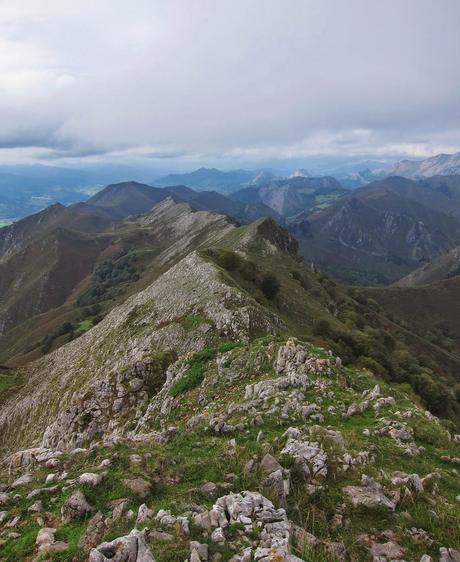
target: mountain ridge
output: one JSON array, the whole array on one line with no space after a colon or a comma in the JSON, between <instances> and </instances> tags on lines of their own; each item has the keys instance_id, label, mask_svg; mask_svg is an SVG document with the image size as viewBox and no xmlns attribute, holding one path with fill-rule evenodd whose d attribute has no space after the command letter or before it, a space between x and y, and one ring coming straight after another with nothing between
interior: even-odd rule
<instances>
[{"instance_id":1,"label":"mountain ridge","mask_svg":"<svg viewBox=\"0 0 460 562\"><path fill-rule=\"evenodd\" d=\"M224 216L193 210L187 203L164 199L147 214L125 219L122 230L141 222L155 229L157 241L165 240L164 271L109 312L95 327L40 359L1 375L0 400L0 499L2 507L0 554L8 562L42 556L75 562L109 560L115 551L137 562L167 562L235 559L280 562L365 560L386 553L416 562L426 555L456 555L458 522L456 458L460 445L454 422L442 422L424 407L444 413L455 404L453 393L442 386L438 374L408 346L397 326L386 328L379 319L385 312L361 291L340 287L300 261L294 237L270 218L239 226ZM205 219L212 222L209 244L204 244L196 228L206 229ZM175 263L168 258L173 239L183 248ZM182 233L187 248L171 230ZM199 248L191 239L193 233L202 242Z\"/></svg>"}]
</instances>

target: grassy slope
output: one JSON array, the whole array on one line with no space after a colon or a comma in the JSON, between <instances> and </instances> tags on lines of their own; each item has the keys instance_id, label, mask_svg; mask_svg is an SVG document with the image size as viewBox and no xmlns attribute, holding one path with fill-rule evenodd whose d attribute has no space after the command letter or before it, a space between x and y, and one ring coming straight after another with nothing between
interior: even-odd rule
<instances>
[{"instance_id":1,"label":"grassy slope","mask_svg":"<svg viewBox=\"0 0 460 562\"><path fill-rule=\"evenodd\" d=\"M393 310L389 303L379 296L394 295L393 289L372 290L362 289L349 289L339 285L285 252L274 252L267 250L267 245L257 233L260 222L234 230L222 240L221 245L224 249L239 248L256 270L255 279L248 275L245 266L223 273L233 282L256 298L259 302L282 318L287 326L287 333L330 347L350 365L366 364L388 380L398 382L409 382L416 389L416 379L428 371L433 379L444 384L445 397L440 399L436 414L453 420L460 425L460 404L452 393L452 384L459 383L460 359L420 333L414 326L398 325L392 314ZM280 290L274 299L267 299L259 287L260 279L267 274L273 275L280 281ZM454 321L458 321L455 311L459 309L451 299L449 313ZM405 300L395 296L394 307L404 307ZM318 329L323 322L329 327L326 331ZM417 309L412 308L412 317L418 318ZM423 309L423 300L416 305ZM433 298L433 309L438 305ZM406 360L407 355L411 358L411 363ZM212 259L219 261L215 254ZM449 300L444 304L449 307Z\"/></svg>"},{"instance_id":2,"label":"grassy slope","mask_svg":"<svg viewBox=\"0 0 460 562\"><path fill-rule=\"evenodd\" d=\"M343 474L335 460L340 453L332 442L320 439L329 457L329 473L321 488L311 496L307 494L304 482L293 472L293 484L288 500L288 513L291 520L322 540L344 543L355 560L365 559L366 551L358 536L372 527L374 536L381 542L386 542L383 531L392 529L398 542L406 548L405 560L418 560L423 553L436 554L441 546L459 547L460 514L454 499L458 491L458 480L452 466L440 460L443 455L458 455L459 446L451 442L442 426L428 419L403 390L383 384L382 392L396 397L397 404L378 413L372 410L344 420L340 410L340 401L346 407L358 399L362 391L372 387L377 381L369 371L344 369L330 376L314 375L310 379L324 382L335 396L321 395L312 388L305 393L305 403L320 402L325 419L323 426L341 431L347 443L347 450L353 455L366 450L374 455L375 463L362 467L358 465ZM277 377L272 366L279 340L265 338L219 353L209 349L207 360L203 360L204 381L199 388L186 390L179 394L172 411L162 423L178 425L178 437L166 445L127 442L111 448L97 447L92 452L63 456L60 466L73 478L84 472L100 472L99 463L107 457L112 461L103 484L95 488L80 486L90 503L107 516L111 515L110 501L123 497L128 499L130 510L145 502L156 513L162 507L177 515L198 504L211 508L214 499L198 490L207 481L223 482L225 474L232 471L236 482L228 488L234 491L259 489L270 498L270 491L260 486L262 476L259 470L248 474L244 468L248 461L255 458L260 461L267 450L289 467L280 454L286 429L292 426L307 430L315 422L306 422L291 414L285 417L263 413L263 425L223 436L215 436L208 431L207 419L224 411L230 403L244 402L244 386L259 380ZM342 490L343 486L358 484L363 471L383 484L387 494L396 489L389 481L394 469L425 476L434 471L440 473L439 488L434 496L428 491L415 499L404 499L394 514L379 508L353 510ZM34 541L39 529L34 515L26 510L37 498L25 500L26 493L43 483L48 470L39 467L33 483L18 490L22 497L9 508L10 517L20 514L19 538L5 541L8 530L0 531L0 559L9 562L29 559L34 550ZM425 447L425 452L416 457L404 456L394 440L372 434L382 417L399 420L414 429L416 445ZM52 560L84 561L87 557L78 547L78 541L88 523L88 518L59 527L57 538L70 544L64 553L52 556ZM185 559L189 551L189 540L171 527L175 540L165 548L164 542L148 539L152 550L161 562L178 562ZM60 507L72 491L68 489L55 495L40 495L45 511L45 521L59 525ZM154 482L151 494L142 500L130 492L123 483L124 478L142 477ZM134 522L122 519L111 523L105 534L107 541L130 531ZM320 547L307 552L294 543L294 551L306 560L335 560ZM190 538L209 543L210 553L220 552L229 557L228 545L222 547L213 543L192 525ZM408 531L413 527L425 530L433 542L430 546L416 543ZM348 526L335 528L330 525L333 515L343 502ZM186 427L187 421L197 413L204 413L204 420L191 430ZM309 353L322 358L327 357L321 349L305 345ZM134 453L142 456L141 464L130 463L129 456ZM218 373L217 361L225 366L230 377ZM242 419L237 412L228 421L235 424ZM145 523L150 528L160 528L154 520ZM199 396L207 404L203 408L198 405ZM265 434L260 442L256 438L260 430ZM371 431L370 437L363 434L364 428ZM229 443L234 437L236 449ZM337 409L328 412L329 405Z\"/></svg>"},{"instance_id":3,"label":"grassy slope","mask_svg":"<svg viewBox=\"0 0 460 562\"><path fill-rule=\"evenodd\" d=\"M454 354L460 359L460 316L458 312L460 308L460 276L447 280L425 285L410 287L390 287L383 290L366 289L367 293L381 304L386 310L394 315L395 320L406 327L427 338Z\"/></svg>"}]
</instances>

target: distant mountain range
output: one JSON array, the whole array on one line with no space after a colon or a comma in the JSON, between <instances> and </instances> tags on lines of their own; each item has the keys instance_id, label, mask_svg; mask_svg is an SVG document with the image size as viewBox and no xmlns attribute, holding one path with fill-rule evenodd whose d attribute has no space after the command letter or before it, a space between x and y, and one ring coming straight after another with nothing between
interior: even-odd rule
<instances>
[{"instance_id":1,"label":"distant mountain range","mask_svg":"<svg viewBox=\"0 0 460 562\"><path fill-rule=\"evenodd\" d=\"M104 209L117 218L123 218L129 215L141 214L147 212L157 203L169 197L178 202L187 202L196 210L207 210L229 215L244 223L251 222L262 217L270 217L282 222L283 218L276 211L260 202L248 203L231 199L222 194L215 191L204 191L198 192L183 185L178 185L161 188L154 187L136 182L126 182L110 185L90 198L86 204Z\"/></svg>"},{"instance_id":2,"label":"distant mountain range","mask_svg":"<svg viewBox=\"0 0 460 562\"><path fill-rule=\"evenodd\" d=\"M38 211L56 202L67 204L83 201L107 184L135 180L141 183L163 187L182 185L198 191L210 191L228 194L252 188L266 187L266 194L261 193L261 200L280 215L291 214L290 210L282 211L276 200L277 196L268 194L278 187L289 192L294 197L292 207L299 211L300 201L303 197L309 207L313 204L311 194L306 193L299 199L300 190L285 187L288 181L303 178L317 182L320 177L334 178L340 183L340 188L353 189L364 186L373 181L394 175L415 179L429 178L438 175L460 175L460 153L450 155L442 154L424 160L416 161L404 160L396 164L386 165L374 160L367 160L344 162L338 167L326 166L320 173L301 168L290 171L281 171L268 168L252 170L241 169L224 171L213 168L201 168L188 173L175 173L163 175L153 180L151 168L122 166L92 166L87 169L71 169L42 165L0 166L0 226L9 221L14 220ZM244 193L233 198L248 197ZM333 199L339 190L335 189L336 193L329 200ZM267 203L268 199L272 200L272 204Z\"/></svg>"},{"instance_id":3,"label":"distant mountain range","mask_svg":"<svg viewBox=\"0 0 460 562\"><path fill-rule=\"evenodd\" d=\"M413 179L426 178L439 175L453 175L460 174L460 152L453 154L441 154L419 161L403 160L392 166L381 169L374 170L371 174L376 175L384 173L386 176L391 175L397 175Z\"/></svg>"},{"instance_id":4,"label":"distant mountain range","mask_svg":"<svg viewBox=\"0 0 460 562\"><path fill-rule=\"evenodd\" d=\"M151 183L157 186L186 185L198 191L209 190L215 190L228 193L251 185L260 185L268 182L278 176L269 170L233 170L224 172L215 168L201 168L189 173L183 173L171 174L157 178Z\"/></svg>"},{"instance_id":5,"label":"distant mountain range","mask_svg":"<svg viewBox=\"0 0 460 562\"><path fill-rule=\"evenodd\" d=\"M460 152L453 154L441 154L422 160L403 160L391 165L381 166L374 166L365 168L348 173L338 172L336 175L344 187L352 189L363 186L373 181L391 176L399 176L411 179L418 179L429 178L435 176L443 176L456 175L460 174Z\"/></svg>"}]
</instances>

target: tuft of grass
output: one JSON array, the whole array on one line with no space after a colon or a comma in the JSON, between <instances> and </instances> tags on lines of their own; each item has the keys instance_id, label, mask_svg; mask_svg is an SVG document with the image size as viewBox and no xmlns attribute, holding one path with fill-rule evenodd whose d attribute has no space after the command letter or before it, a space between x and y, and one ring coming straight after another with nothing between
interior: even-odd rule
<instances>
[{"instance_id":1,"label":"tuft of grass","mask_svg":"<svg viewBox=\"0 0 460 562\"><path fill-rule=\"evenodd\" d=\"M175 397L197 387L203 382L205 375L205 364L211 359L215 357L217 353L224 353L239 347L244 344L239 342L226 342L215 348L206 348L196 354L188 362L189 367L182 377L174 383L168 393L173 397Z\"/></svg>"},{"instance_id":2,"label":"tuft of grass","mask_svg":"<svg viewBox=\"0 0 460 562\"><path fill-rule=\"evenodd\" d=\"M93 327L93 323L91 319L86 319L81 321L80 321L78 325L77 324L76 333L80 334L84 333Z\"/></svg>"},{"instance_id":3,"label":"tuft of grass","mask_svg":"<svg viewBox=\"0 0 460 562\"><path fill-rule=\"evenodd\" d=\"M27 560L33 553L35 546L35 542L39 528L35 525L29 525L25 528L21 529L22 534L18 538L9 540L0 547L0 559L4 562L16 562L20 560Z\"/></svg>"},{"instance_id":4,"label":"tuft of grass","mask_svg":"<svg viewBox=\"0 0 460 562\"><path fill-rule=\"evenodd\" d=\"M0 403L23 382L19 374L14 372L8 372L0 375Z\"/></svg>"},{"instance_id":5,"label":"tuft of grass","mask_svg":"<svg viewBox=\"0 0 460 562\"><path fill-rule=\"evenodd\" d=\"M199 327L199 326L208 322L206 318L199 314L192 314L194 315L183 316L178 322L186 331L190 331L195 329Z\"/></svg>"},{"instance_id":6,"label":"tuft of grass","mask_svg":"<svg viewBox=\"0 0 460 562\"><path fill-rule=\"evenodd\" d=\"M204 379L204 366L201 362L197 362L192 364L184 374L171 388L169 392L172 397L175 397L179 395L195 388L201 384Z\"/></svg>"},{"instance_id":7,"label":"tuft of grass","mask_svg":"<svg viewBox=\"0 0 460 562\"><path fill-rule=\"evenodd\" d=\"M63 552L54 554L52 560L55 561L65 561L77 559L78 560L83 560L83 553L78 545L81 537L87 525L80 522L72 522L58 528L55 535L55 539L58 541L63 541L68 544L68 548Z\"/></svg>"}]
</instances>

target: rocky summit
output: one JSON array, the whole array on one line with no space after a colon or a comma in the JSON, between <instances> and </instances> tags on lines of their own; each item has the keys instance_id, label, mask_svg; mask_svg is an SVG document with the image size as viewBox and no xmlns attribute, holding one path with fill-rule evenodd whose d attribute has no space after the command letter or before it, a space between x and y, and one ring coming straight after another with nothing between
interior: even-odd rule
<instances>
[{"instance_id":1,"label":"rocky summit","mask_svg":"<svg viewBox=\"0 0 460 562\"><path fill-rule=\"evenodd\" d=\"M457 411L449 393L434 399L453 374L435 380L437 349L430 364L416 362L418 339L398 333L379 305L333 283L298 258L296 239L269 219L242 226L215 215L166 200L145 216L129 220L175 242L162 248L161 270L108 307L104 318L76 338L19 367L4 367L0 374L0 561L237 562L361 561L452 562L460 560L460 440ZM431 396L424 396L417 385L420 377L434 389Z\"/></svg>"}]
</instances>

